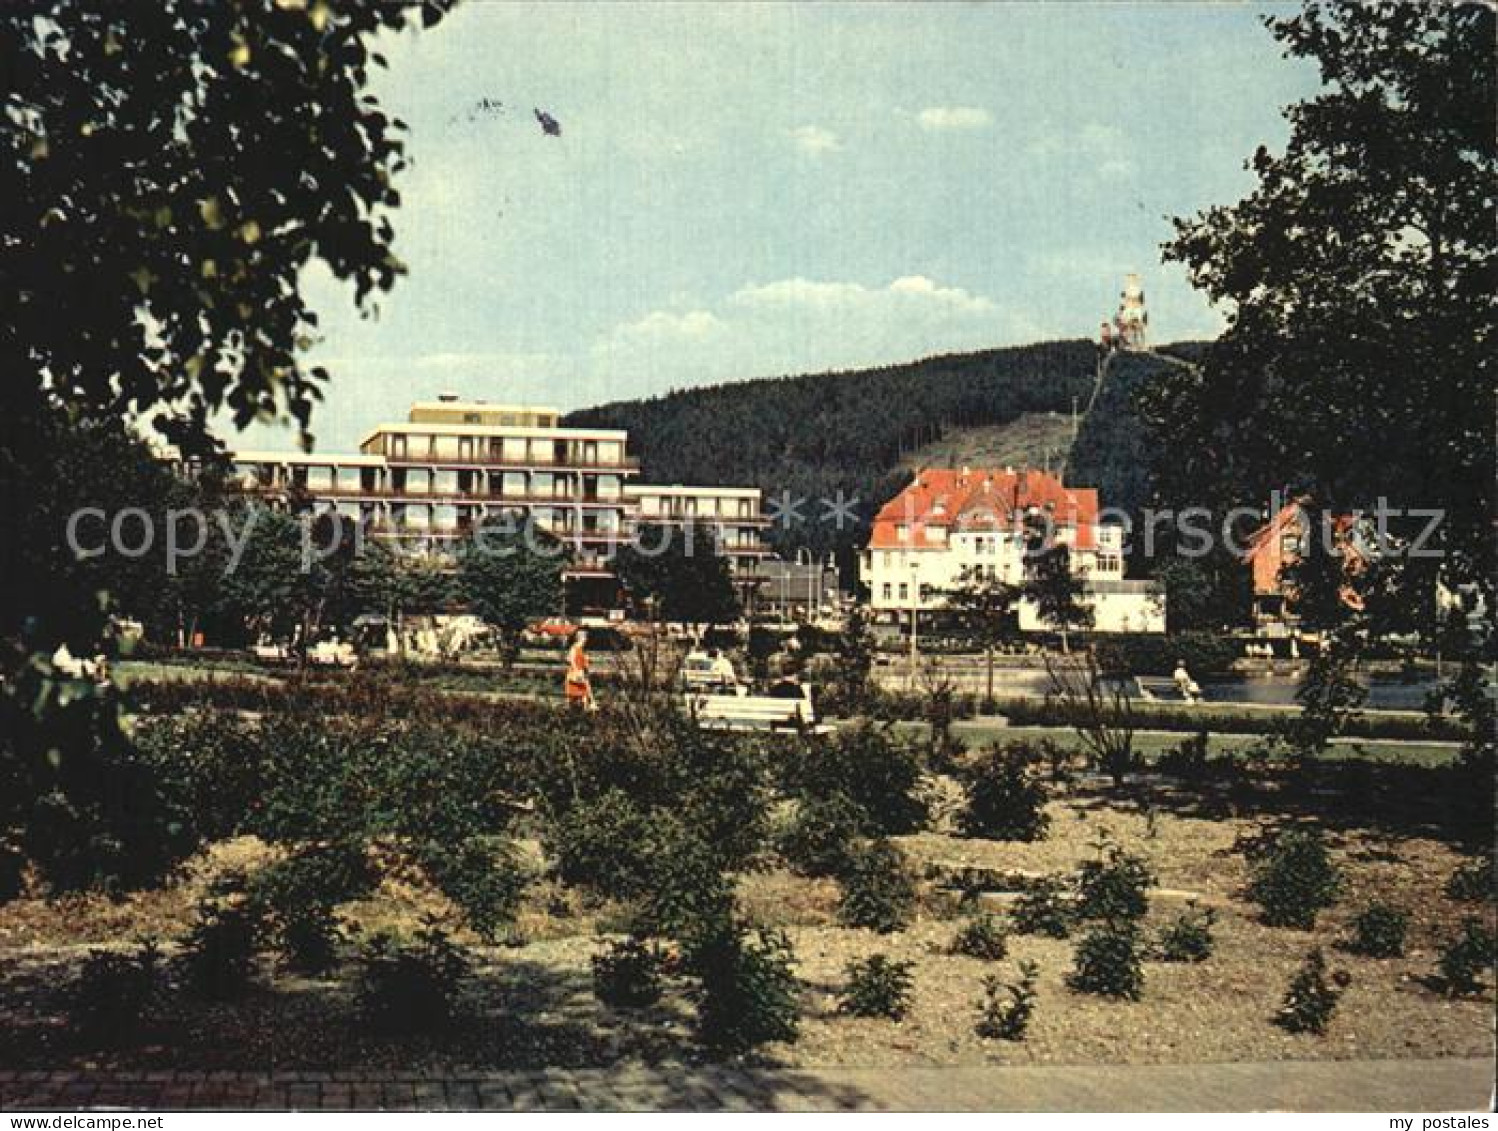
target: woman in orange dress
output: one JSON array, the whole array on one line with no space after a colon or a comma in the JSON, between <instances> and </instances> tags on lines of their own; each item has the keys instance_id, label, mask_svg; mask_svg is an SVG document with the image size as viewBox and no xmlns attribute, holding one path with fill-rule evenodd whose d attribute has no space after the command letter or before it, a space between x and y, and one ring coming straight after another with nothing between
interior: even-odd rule
<instances>
[{"instance_id":1,"label":"woman in orange dress","mask_svg":"<svg viewBox=\"0 0 1498 1131\"><path fill-rule=\"evenodd\" d=\"M589 663L585 648L587 639L585 631L579 630L575 635L567 653L567 664L564 686L565 695L570 706L578 708L589 708L594 704L588 672Z\"/></svg>"}]
</instances>

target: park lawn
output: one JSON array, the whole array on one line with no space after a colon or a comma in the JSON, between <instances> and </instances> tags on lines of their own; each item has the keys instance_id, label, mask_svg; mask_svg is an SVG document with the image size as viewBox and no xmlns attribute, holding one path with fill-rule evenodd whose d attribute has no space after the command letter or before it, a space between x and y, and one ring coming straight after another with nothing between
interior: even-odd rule
<instances>
[{"instance_id":1,"label":"park lawn","mask_svg":"<svg viewBox=\"0 0 1498 1131\"><path fill-rule=\"evenodd\" d=\"M1456 757L1459 746L1455 742L1399 741L1358 739L1335 741L1328 757L1338 759L1361 756L1376 761L1387 761L1420 766L1437 766L1447 764ZM977 745L993 741L1002 742L1015 739L1034 740L1047 738L1074 749L1081 749L1082 743L1074 729L1066 727L1015 727L999 725L979 719L956 722L953 730L970 744ZM1182 732L1140 731L1135 734L1135 748L1147 759L1152 759L1164 751L1176 747L1191 735ZM1213 733L1209 740L1209 757L1224 757L1243 753L1264 740L1268 735Z\"/></svg>"},{"instance_id":2,"label":"park lawn","mask_svg":"<svg viewBox=\"0 0 1498 1131\"><path fill-rule=\"evenodd\" d=\"M1341 899L1308 932L1266 927L1242 892L1250 870L1240 846L1292 808L1274 786L1200 792L1164 783L1117 792L1084 781L1049 801L1050 835L1031 844L953 836L950 810L940 810L933 829L897 839L925 880L916 919L888 936L838 925L836 882L797 876L774 864L739 879L745 912L790 935L801 985L801 1040L767 1046L756 1057L787 1066L875 1066L1007 1063L1151 1063L1296 1059L1476 1057L1491 1053L1492 985L1477 997L1448 1001L1429 981L1441 946L1469 913L1493 921L1492 906L1456 902L1443 895L1444 881L1466 856L1426 824L1427 812L1410 790L1388 789L1368 811L1343 799L1326 812L1332 856L1347 877ZM547 879L529 890L509 940L488 946L460 928L455 936L471 947L475 966L464 990L459 1023L439 1035L373 1036L356 1011L354 962L328 978L293 977L262 959L253 989L239 1002L209 1003L176 986L162 997L145 1029L113 1044L86 1039L67 1021L68 985L91 946L118 947L151 935L166 941L167 954L190 928L195 904L217 877L267 861L270 851L250 837L212 846L163 889L123 897L22 898L0 906L0 1067L117 1067L190 1070L594 1066L698 1061L689 1003L679 990L648 1011L610 1011L592 995L590 960L624 920L617 905L593 903ZM1065 985L1075 941L1012 935L1007 957L991 963L947 953L963 913L956 896L932 883L932 866L985 867L1028 876L1070 870L1093 855L1104 837L1147 859L1158 875L1144 934L1150 939L1193 899L1217 913L1215 953L1197 966L1146 961L1143 999L1124 1003L1075 992ZM915 964L911 1010L903 1021L854 1019L838 1012L846 963L878 952ZM1313 945L1351 979L1326 1036L1291 1035L1271 1023L1290 979ZM1039 996L1030 1035L1019 1043L980 1038L974 1028L985 975L1014 979L1022 958L1039 965ZM413 882L388 879L372 897L339 909L350 929L415 928L427 914L451 912L442 896ZM1374 899L1411 912L1406 956L1375 961L1340 950L1352 919ZM987 892L982 903L1002 913L1008 896ZM1423 771L1387 766L1394 777Z\"/></svg>"}]
</instances>

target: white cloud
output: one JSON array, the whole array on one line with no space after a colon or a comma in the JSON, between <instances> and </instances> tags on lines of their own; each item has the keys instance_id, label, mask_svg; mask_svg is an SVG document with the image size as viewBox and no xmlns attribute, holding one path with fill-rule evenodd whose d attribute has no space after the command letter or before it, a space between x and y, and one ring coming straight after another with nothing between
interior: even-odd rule
<instances>
[{"instance_id":1,"label":"white cloud","mask_svg":"<svg viewBox=\"0 0 1498 1131\"><path fill-rule=\"evenodd\" d=\"M921 110L916 116L916 121L921 128L930 132L964 131L985 129L992 124L992 116L988 110L976 107L956 106L954 107L932 107Z\"/></svg>"},{"instance_id":2,"label":"white cloud","mask_svg":"<svg viewBox=\"0 0 1498 1131\"><path fill-rule=\"evenodd\" d=\"M667 311L653 311L637 321L617 326L610 337L622 342L649 342L707 338L722 330L723 324L717 316L706 310L692 310L682 313Z\"/></svg>"},{"instance_id":3,"label":"white cloud","mask_svg":"<svg viewBox=\"0 0 1498 1131\"><path fill-rule=\"evenodd\" d=\"M800 151L815 156L840 149L841 142L837 134L827 129L814 125L804 125L793 129L790 133L793 143Z\"/></svg>"}]
</instances>

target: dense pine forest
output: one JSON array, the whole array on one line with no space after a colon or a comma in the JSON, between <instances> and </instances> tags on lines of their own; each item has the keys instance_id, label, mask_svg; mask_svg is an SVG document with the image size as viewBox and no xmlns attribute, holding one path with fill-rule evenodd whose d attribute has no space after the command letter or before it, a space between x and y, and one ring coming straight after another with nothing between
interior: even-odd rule
<instances>
[{"instance_id":1,"label":"dense pine forest","mask_svg":"<svg viewBox=\"0 0 1498 1131\"><path fill-rule=\"evenodd\" d=\"M870 516L908 481L909 471L899 465L910 452L964 429L1009 424L1027 413L1071 413L1074 402L1085 409L1093 399L1100 353L1091 341L1072 340L934 357L888 367L748 381L682 390L649 399L611 403L569 414L567 424L627 428L650 482L710 484L749 483L763 487L773 515L782 491L800 500L799 520L777 522L769 536L779 550L847 551L864 541ZM1105 501L1134 508L1148 491L1129 399L1133 389L1168 363L1149 355L1117 355L1072 452L1069 481L1103 488ZM857 498L857 522L839 521L830 501Z\"/></svg>"}]
</instances>

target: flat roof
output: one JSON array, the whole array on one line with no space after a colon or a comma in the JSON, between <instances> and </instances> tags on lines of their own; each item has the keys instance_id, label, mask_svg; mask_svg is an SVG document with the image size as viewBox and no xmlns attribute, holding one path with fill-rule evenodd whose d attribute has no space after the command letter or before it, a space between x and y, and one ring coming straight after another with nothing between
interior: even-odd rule
<instances>
[{"instance_id":1,"label":"flat roof","mask_svg":"<svg viewBox=\"0 0 1498 1131\"><path fill-rule=\"evenodd\" d=\"M617 440L622 443L627 440L627 430L497 425L482 425L429 422L380 423L360 440L361 446L384 434L410 434L492 438L593 439Z\"/></svg>"},{"instance_id":2,"label":"flat roof","mask_svg":"<svg viewBox=\"0 0 1498 1131\"><path fill-rule=\"evenodd\" d=\"M527 405L479 400L438 399L412 402L411 410L433 409L447 411L459 411L466 410L561 415L560 410L550 405Z\"/></svg>"},{"instance_id":3,"label":"flat roof","mask_svg":"<svg viewBox=\"0 0 1498 1131\"><path fill-rule=\"evenodd\" d=\"M315 465L338 464L360 466L386 466L385 457L360 453L337 454L333 453L308 453L289 451L236 450L228 452L228 458L235 463L290 463Z\"/></svg>"}]
</instances>

